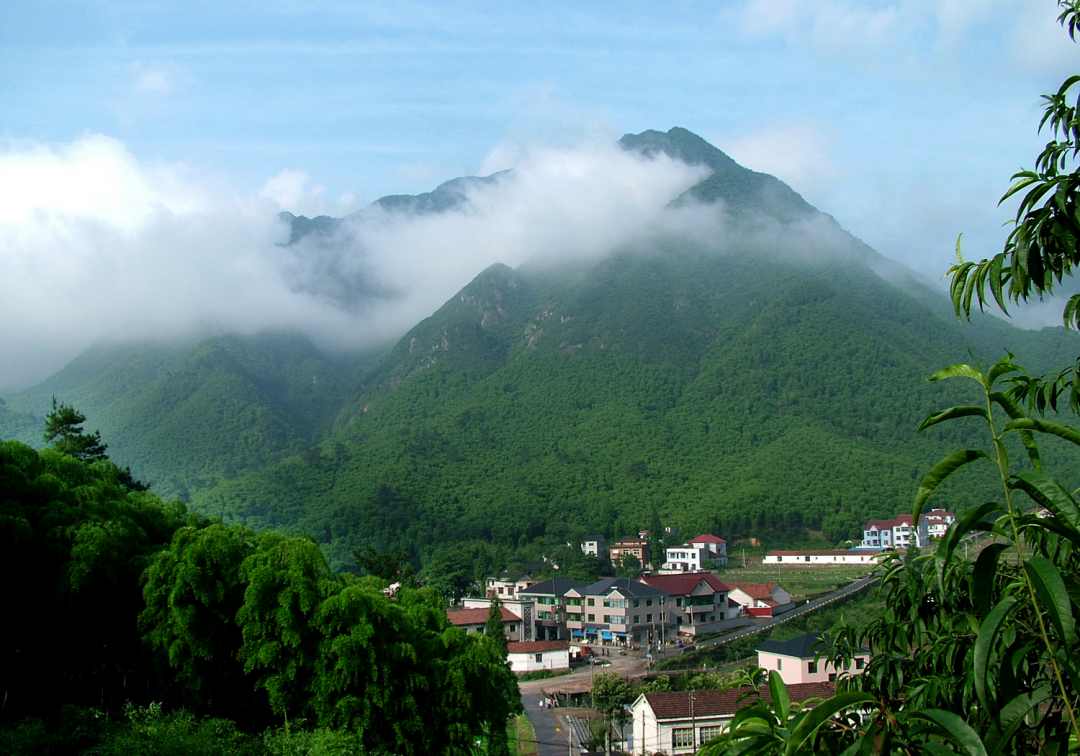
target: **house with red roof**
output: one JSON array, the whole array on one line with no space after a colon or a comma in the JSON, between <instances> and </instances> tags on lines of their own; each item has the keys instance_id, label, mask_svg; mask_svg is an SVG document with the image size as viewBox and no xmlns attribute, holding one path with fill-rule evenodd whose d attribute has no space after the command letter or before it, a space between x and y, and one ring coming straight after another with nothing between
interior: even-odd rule
<instances>
[{"instance_id":1,"label":"house with red roof","mask_svg":"<svg viewBox=\"0 0 1080 756\"><path fill-rule=\"evenodd\" d=\"M920 547L927 545L930 538L941 538L950 524L955 521L955 514L941 509L934 509L922 514L916 527L911 514L902 514L890 520L870 520L864 527L864 533L860 548L865 549L905 549L913 546Z\"/></svg>"},{"instance_id":2,"label":"house with red roof","mask_svg":"<svg viewBox=\"0 0 1080 756\"><path fill-rule=\"evenodd\" d=\"M631 712L632 734L625 750L631 753L693 754L707 742L720 734L723 728L730 723L738 710L753 703L744 696L753 692L751 688L732 688L724 690L705 690L643 693L634 701ZM801 703L834 695L836 686L830 682L813 682L788 685L787 690L791 703ZM758 692L763 703L771 702L770 688L766 684Z\"/></svg>"},{"instance_id":3,"label":"house with red roof","mask_svg":"<svg viewBox=\"0 0 1080 756\"><path fill-rule=\"evenodd\" d=\"M661 573L682 572L697 572L708 568L709 562L724 566L727 562L727 541L712 534L704 534L688 541L684 544L666 549L664 563L661 569Z\"/></svg>"},{"instance_id":4,"label":"house with red roof","mask_svg":"<svg viewBox=\"0 0 1080 756\"><path fill-rule=\"evenodd\" d=\"M451 624L462 629L466 633L480 634L484 632L490 608L466 608L447 611L447 616ZM511 641L520 641L522 637L522 618L500 605L499 609L507 639Z\"/></svg>"},{"instance_id":5,"label":"house with red roof","mask_svg":"<svg viewBox=\"0 0 1080 756\"><path fill-rule=\"evenodd\" d=\"M753 616L771 616L782 613L792 608L791 601L791 594L778 583L769 583L729 582L729 598L740 605L744 613Z\"/></svg>"},{"instance_id":6,"label":"house with red roof","mask_svg":"<svg viewBox=\"0 0 1080 756\"><path fill-rule=\"evenodd\" d=\"M729 607L728 595L731 588L710 571L689 573L646 575L642 577L641 582L670 593L668 600L669 618L678 634L693 636L720 631L726 627L725 621L739 615L739 604Z\"/></svg>"},{"instance_id":7,"label":"house with red roof","mask_svg":"<svg viewBox=\"0 0 1080 756\"><path fill-rule=\"evenodd\" d=\"M512 671L516 673L544 670L569 670L569 642L565 640L548 640L550 641L512 642L508 644L508 660L511 664Z\"/></svg>"}]
</instances>

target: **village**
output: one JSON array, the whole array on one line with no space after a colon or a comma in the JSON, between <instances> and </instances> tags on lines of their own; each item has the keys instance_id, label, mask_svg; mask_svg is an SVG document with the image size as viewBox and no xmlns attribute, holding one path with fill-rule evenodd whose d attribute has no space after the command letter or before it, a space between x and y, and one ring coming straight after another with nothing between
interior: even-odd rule
<instances>
[{"instance_id":1,"label":"village","mask_svg":"<svg viewBox=\"0 0 1080 756\"><path fill-rule=\"evenodd\" d=\"M595 668L610 668L627 677L647 675L653 660L707 643L724 642L730 633L755 633L805 605L808 600L777 581L730 580L728 542L714 534L703 534L667 549L660 560L653 557L647 530L608 545L600 536L586 538L579 544L585 554L606 555L614 565L628 558L642 565L641 578L607 577L590 584L558 576L540 580L521 570L487 577L483 597L467 598L447 612L451 623L468 633L484 633L493 601L500 612L513 671L521 677L523 694L537 706L525 709L535 729L558 719L545 706L577 706L588 695ZM740 689L642 693L632 704L627 727L613 728L613 746L629 752L690 753L717 734L739 708ZM883 555L929 545L944 534L956 515L936 508L923 514L917 525L910 514L865 523L862 540L846 549L768 551L755 575L767 570L797 569L801 587L807 575L824 577L829 585L870 576ZM809 632L784 642L765 638L756 649L757 668L777 671L788 686L792 702L831 695L838 674L860 674L870 656L856 655L847 669L837 670L820 658L828 643L827 635ZM579 739L586 738L586 725L578 723Z\"/></svg>"}]
</instances>

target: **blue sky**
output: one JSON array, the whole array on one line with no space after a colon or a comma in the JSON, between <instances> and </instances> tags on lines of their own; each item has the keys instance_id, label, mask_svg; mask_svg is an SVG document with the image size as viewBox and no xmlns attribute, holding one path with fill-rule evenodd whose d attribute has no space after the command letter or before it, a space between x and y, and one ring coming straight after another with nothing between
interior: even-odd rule
<instances>
[{"instance_id":1,"label":"blue sky","mask_svg":"<svg viewBox=\"0 0 1080 756\"><path fill-rule=\"evenodd\" d=\"M1055 23L1056 5L1046 0L853 0L636 3L194 2L63 2L6 0L0 23L0 147L7 159L56 158L88 138L105 137L110 158L137 174L170 165L170 181L207 185L235 196L269 196L294 212L343 214L385 194L425 192L448 178L506 168L531 150L568 148L651 128L687 127L754 169L774 173L877 250L937 278L950 263L956 236L963 231L970 256L999 248L1008 212L994 208L1013 171L1030 165L1039 148L1039 97L1077 69L1078 50Z\"/></svg>"}]
</instances>

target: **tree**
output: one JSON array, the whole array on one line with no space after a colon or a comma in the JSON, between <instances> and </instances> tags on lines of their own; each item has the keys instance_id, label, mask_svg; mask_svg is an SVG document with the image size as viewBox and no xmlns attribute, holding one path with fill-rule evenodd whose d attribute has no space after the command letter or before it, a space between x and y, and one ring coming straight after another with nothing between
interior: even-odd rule
<instances>
[{"instance_id":1,"label":"tree","mask_svg":"<svg viewBox=\"0 0 1080 756\"><path fill-rule=\"evenodd\" d=\"M977 302L980 310L992 300L1007 315L1007 301L1018 303L1052 294L1080 264L1080 161L1080 100L1070 105L1070 94L1080 81L1080 75L1068 77L1054 94L1043 95L1045 107L1039 129L1049 128L1051 138L1036 160L1034 169L1017 172L1001 202L1024 192L1003 251L976 263L963 261L959 238L956 246L958 263L950 269L952 300L958 316L970 318L972 302ZM1067 394L1073 414L1080 414L1080 358L1073 364L1045 377L1014 376L1009 394L1041 413L1049 407L1056 411L1060 395ZM1059 0L1059 20L1074 41L1080 22L1080 1ZM1067 328L1080 329L1080 294L1072 294L1063 307L1063 322Z\"/></svg>"},{"instance_id":2,"label":"tree","mask_svg":"<svg viewBox=\"0 0 1080 756\"><path fill-rule=\"evenodd\" d=\"M407 552L402 549L394 551L379 551L369 542L363 549L354 549L353 554L356 566L368 574L373 575L390 583L397 582L410 587L415 587L415 571L409 560Z\"/></svg>"},{"instance_id":3,"label":"tree","mask_svg":"<svg viewBox=\"0 0 1080 756\"><path fill-rule=\"evenodd\" d=\"M88 434L83 431L83 425L87 418L70 405L57 402L55 395L52 399L52 411L46 417L44 435L44 440L49 443L51 448L82 461L90 461L106 458L107 445L102 442L99 430Z\"/></svg>"},{"instance_id":4,"label":"tree","mask_svg":"<svg viewBox=\"0 0 1080 756\"><path fill-rule=\"evenodd\" d=\"M611 738L610 733L613 721L622 725L629 721L629 716L625 706L633 701L634 697L633 690L627 680L621 677L616 672L606 672L595 676L593 680L592 691L592 697L594 708L603 715L607 723L606 746L606 753L611 754Z\"/></svg>"}]
</instances>

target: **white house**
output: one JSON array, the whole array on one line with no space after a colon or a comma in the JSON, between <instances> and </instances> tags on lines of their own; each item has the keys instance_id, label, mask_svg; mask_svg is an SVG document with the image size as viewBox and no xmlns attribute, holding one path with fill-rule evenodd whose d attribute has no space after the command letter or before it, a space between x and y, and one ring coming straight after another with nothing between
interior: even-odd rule
<instances>
[{"instance_id":1,"label":"white house","mask_svg":"<svg viewBox=\"0 0 1080 756\"><path fill-rule=\"evenodd\" d=\"M489 612L489 608L466 608L447 611L447 617L451 624L461 629L466 633L480 634L484 632ZM518 641L521 637L523 620L505 607L500 606L500 612L506 637L511 641Z\"/></svg>"},{"instance_id":2,"label":"white house","mask_svg":"<svg viewBox=\"0 0 1080 756\"><path fill-rule=\"evenodd\" d=\"M903 514L891 520L871 520L865 525L861 548L866 549L876 548L889 549L908 548L912 546L922 547L928 544L930 538L942 538L951 523L955 521L955 514L941 509L935 509L922 513L917 528L913 523L911 514Z\"/></svg>"},{"instance_id":3,"label":"white house","mask_svg":"<svg viewBox=\"0 0 1080 756\"><path fill-rule=\"evenodd\" d=\"M521 591L538 582L528 572L516 571L508 571L496 576L488 577L486 583L486 597L509 598L513 598Z\"/></svg>"},{"instance_id":4,"label":"white house","mask_svg":"<svg viewBox=\"0 0 1080 756\"><path fill-rule=\"evenodd\" d=\"M861 565L874 566L882 556L879 550L866 548L843 550L793 550L771 551L762 559L764 565L790 564L833 565Z\"/></svg>"},{"instance_id":5,"label":"white house","mask_svg":"<svg viewBox=\"0 0 1080 756\"><path fill-rule=\"evenodd\" d=\"M536 640L534 624L537 615L535 600L530 597L520 597L515 599L504 598L499 601L502 608L521 618L521 632L510 640L525 641L531 641ZM481 609L488 612L492 598L473 598L467 597L462 599L463 609Z\"/></svg>"},{"instance_id":6,"label":"white house","mask_svg":"<svg viewBox=\"0 0 1080 756\"><path fill-rule=\"evenodd\" d=\"M703 534L679 546L666 549L665 560L661 571L666 573L677 572L696 572L706 569L709 561L722 565L727 563L727 552L725 540L710 534Z\"/></svg>"},{"instance_id":7,"label":"white house","mask_svg":"<svg viewBox=\"0 0 1080 756\"><path fill-rule=\"evenodd\" d=\"M552 640L554 641L514 642L508 644L508 656L513 672L520 673L543 670L569 670L569 643L565 640Z\"/></svg>"},{"instance_id":8,"label":"white house","mask_svg":"<svg viewBox=\"0 0 1080 756\"><path fill-rule=\"evenodd\" d=\"M827 634L809 632L786 641L766 640L757 650L759 668L777 671L788 686L796 684L834 682L837 678L838 673L861 674L870 658L869 652L858 654L846 670L839 670L823 658L818 659L818 653L828 648L829 640Z\"/></svg>"},{"instance_id":9,"label":"white house","mask_svg":"<svg viewBox=\"0 0 1080 756\"><path fill-rule=\"evenodd\" d=\"M722 728L730 722L737 711L751 702L739 698L751 690L746 687L725 690L707 690L647 693L640 695L632 705L632 740L627 743L627 750L633 753L693 754L704 744L721 733ZM834 694L835 686L830 682L788 685L789 701L800 703L811 698L828 698ZM767 684L759 692L763 703L772 701Z\"/></svg>"},{"instance_id":10,"label":"white house","mask_svg":"<svg viewBox=\"0 0 1080 756\"><path fill-rule=\"evenodd\" d=\"M607 555L606 540L603 536L595 535L591 536L586 536L581 543L581 549L584 554L595 556L602 559Z\"/></svg>"}]
</instances>

